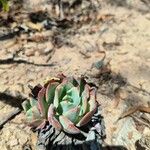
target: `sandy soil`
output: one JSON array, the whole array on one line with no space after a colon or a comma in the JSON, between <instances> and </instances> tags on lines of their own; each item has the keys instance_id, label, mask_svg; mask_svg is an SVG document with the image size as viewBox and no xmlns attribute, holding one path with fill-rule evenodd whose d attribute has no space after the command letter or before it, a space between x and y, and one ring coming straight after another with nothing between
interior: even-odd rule
<instances>
[{"instance_id":1,"label":"sandy soil","mask_svg":"<svg viewBox=\"0 0 150 150\"><path fill-rule=\"evenodd\" d=\"M27 98L29 91L28 84L34 85L38 83L42 83L48 77L55 76L58 72L63 72L65 75L79 77L82 75L88 76L90 81L94 82L99 86L98 95L98 100L102 107L102 114L105 120L106 132L106 137L105 142L109 145L114 145L119 148L120 145L132 150L137 149L137 143L149 149L150 149L150 143L147 142L150 137L149 123L141 122L140 116L145 115L150 118L149 114L145 113L137 112L131 117L127 117L117 122L116 121L121 114L130 108L134 108L139 105L149 106L150 94L150 18L149 7L141 1L124 1L124 3L120 1L109 1L105 2L101 2L101 9L98 10L97 19L97 23L86 23L81 27L77 31L75 34L59 34L60 38L56 39L58 44L54 43L54 30L40 30L28 35L26 34L22 34L8 40L0 41L0 93L7 92L15 96L20 94ZM34 148L36 137L24 123L25 117L23 112L22 112L10 121L6 123L0 131L0 149L7 150L21 150L26 144ZM106 58L105 61L109 62L111 70L111 77L108 79L102 78L103 74L100 75L100 70L92 67L94 63L101 60L104 56L104 50L106 54ZM9 105L3 97L0 97L0 121L10 113L14 111L15 107ZM12 58L17 52L16 60L24 60L31 63L20 62L14 61L16 62L5 63L4 59ZM0 33L8 31L11 27L0 26ZM119 87L119 104L117 95L114 91ZM43 66L40 64L47 64L47 66ZM14 24L11 23L12 29ZM123 81L125 84L121 85ZM26 40L30 38L31 40Z\"/></svg>"}]
</instances>

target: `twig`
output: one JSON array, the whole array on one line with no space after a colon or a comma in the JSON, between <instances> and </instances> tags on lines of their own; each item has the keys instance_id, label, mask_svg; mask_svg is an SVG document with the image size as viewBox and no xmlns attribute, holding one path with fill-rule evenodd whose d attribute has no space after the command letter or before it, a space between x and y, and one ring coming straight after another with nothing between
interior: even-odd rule
<instances>
[{"instance_id":1,"label":"twig","mask_svg":"<svg viewBox=\"0 0 150 150\"><path fill-rule=\"evenodd\" d=\"M144 89L140 88L137 87L133 85L128 82L127 83L126 85L131 87L136 90L141 91L149 95L150 95L150 93Z\"/></svg>"},{"instance_id":2,"label":"twig","mask_svg":"<svg viewBox=\"0 0 150 150\"><path fill-rule=\"evenodd\" d=\"M48 67L56 65L52 63L50 64L38 64L31 62L29 62L25 60L20 59L16 60L14 60L16 59L12 57L12 58L3 59L1 60L0 58L0 65L7 64L12 64L16 63L20 64L24 63L22 64L33 65L39 67Z\"/></svg>"},{"instance_id":3,"label":"twig","mask_svg":"<svg viewBox=\"0 0 150 150\"><path fill-rule=\"evenodd\" d=\"M143 124L149 128L150 128L149 122L148 124L145 120L144 122L141 118L139 118L136 116L131 115L131 117L142 124Z\"/></svg>"},{"instance_id":4,"label":"twig","mask_svg":"<svg viewBox=\"0 0 150 150\"><path fill-rule=\"evenodd\" d=\"M150 107L141 106L137 106L133 108L131 108L122 114L118 119L119 120L131 115L132 114L138 111L148 113L150 113Z\"/></svg>"},{"instance_id":5,"label":"twig","mask_svg":"<svg viewBox=\"0 0 150 150\"><path fill-rule=\"evenodd\" d=\"M4 124L5 124L10 120L14 118L15 116L21 112L21 109L20 108L16 108L14 111L9 113L8 116L7 116L3 119L0 121L0 128L2 128Z\"/></svg>"},{"instance_id":6,"label":"twig","mask_svg":"<svg viewBox=\"0 0 150 150\"><path fill-rule=\"evenodd\" d=\"M88 52L86 52L82 50L78 52L81 53L85 58L89 58L92 57L88 54L86 53Z\"/></svg>"}]
</instances>

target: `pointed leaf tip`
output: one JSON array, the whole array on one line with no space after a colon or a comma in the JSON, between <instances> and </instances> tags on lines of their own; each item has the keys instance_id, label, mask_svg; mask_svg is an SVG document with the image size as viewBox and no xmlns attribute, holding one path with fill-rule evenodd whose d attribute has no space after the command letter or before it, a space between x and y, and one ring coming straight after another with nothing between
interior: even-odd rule
<instances>
[{"instance_id":1,"label":"pointed leaf tip","mask_svg":"<svg viewBox=\"0 0 150 150\"><path fill-rule=\"evenodd\" d=\"M90 123L90 121L92 117L95 113L97 109L97 105L93 110L84 115L77 125L79 127L80 127L87 124L89 121Z\"/></svg>"},{"instance_id":2,"label":"pointed leaf tip","mask_svg":"<svg viewBox=\"0 0 150 150\"><path fill-rule=\"evenodd\" d=\"M22 105L24 111L26 112L31 108L31 104L30 104L29 100L27 100L23 102Z\"/></svg>"},{"instance_id":3,"label":"pointed leaf tip","mask_svg":"<svg viewBox=\"0 0 150 150\"><path fill-rule=\"evenodd\" d=\"M46 89L46 100L48 104L51 104L53 101L55 93L56 87L60 84L57 82L53 82L55 83L49 83Z\"/></svg>"},{"instance_id":4,"label":"pointed leaf tip","mask_svg":"<svg viewBox=\"0 0 150 150\"><path fill-rule=\"evenodd\" d=\"M46 117L46 114L48 109L48 105L46 101L45 100L45 94L46 90L44 86L39 92L38 95L38 107L42 116L42 117Z\"/></svg>"},{"instance_id":5,"label":"pointed leaf tip","mask_svg":"<svg viewBox=\"0 0 150 150\"><path fill-rule=\"evenodd\" d=\"M78 106L76 107L71 109L64 113L63 115L68 118L68 119L74 123L76 122L79 115L80 109L80 107Z\"/></svg>"},{"instance_id":6,"label":"pointed leaf tip","mask_svg":"<svg viewBox=\"0 0 150 150\"><path fill-rule=\"evenodd\" d=\"M53 104L51 104L48 110L48 120L49 122L55 129L60 130L62 129L61 125L57 119L56 119L54 115L55 115L55 108Z\"/></svg>"},{"instance_id":7,"label":"pointed leaf tip","mask_svg":"<svg viewBox=\"0 0 150 150\"><path fill-rule=\"evenodd\" d=\"M68 118L62 115L58 117L60 118L59 119L64 129L64 131L70 134L79 134L80 132L80 131Z\"/></svg>"}]
</instances>

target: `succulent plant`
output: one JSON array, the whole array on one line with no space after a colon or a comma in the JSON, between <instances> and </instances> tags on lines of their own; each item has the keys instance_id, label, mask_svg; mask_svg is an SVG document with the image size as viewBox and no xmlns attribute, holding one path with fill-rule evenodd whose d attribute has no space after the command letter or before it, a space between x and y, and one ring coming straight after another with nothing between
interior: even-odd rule
<instances>
[{"instance_id":1,"label":"succulent plant","mask_svg":"<svg viewBox=\"0 0 150 150\"><path fill-rule=\"evenodd\" d=\"M62 130L70 134L77 134L81 132L80 127L81 127L87 124L91 119L91 118L97 110L98 106L96 99L96 87L92 85L87 83L83 76L80 80L80 81L75 80L77 79L72 78L68 78L62 74L54 78L49 79L44 85L45 86L38 85L34 87L31 91L30 96L30 100L24 101L22 105L27 117L27 121L28 123L31 127L35 127L37 129L43 129L47 122L48 123L53 126L56 130Z\"/></svg>"}]
</instances>

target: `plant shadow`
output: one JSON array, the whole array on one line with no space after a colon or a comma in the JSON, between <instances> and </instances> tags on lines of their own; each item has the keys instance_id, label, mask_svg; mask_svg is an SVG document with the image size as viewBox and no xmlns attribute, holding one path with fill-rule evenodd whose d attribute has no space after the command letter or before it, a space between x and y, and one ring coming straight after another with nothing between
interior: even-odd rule
<instances>
[{"instance_id":1,"label":"plant shadow","mask_svg":"<svg viewBox=\"0 0 150 150\"><path fill-rule=\"evenodd\" d=\"M102 147L102 150L128 150L126 147L122 146L116 146L112 145L110 146Z\"/></svg>"},{"instance_id":2,"label":"plant shadow","mask_svg":"<svg viewBox=\"0 0 150 150\"><path fill-rule=\"evenodd\" d=\"M99 145L94 144L96 143L89 144L85 143L87 144L82 144L74 145L74 146L71 144L67 145L55 146L50 148L50 150L67 150L65 149L70 150L78 150L76 149L81 150L128 150L126 147L122 146L114 146L114 145L103 147Z\"/></svg>"}]
</instances>

